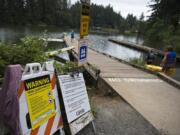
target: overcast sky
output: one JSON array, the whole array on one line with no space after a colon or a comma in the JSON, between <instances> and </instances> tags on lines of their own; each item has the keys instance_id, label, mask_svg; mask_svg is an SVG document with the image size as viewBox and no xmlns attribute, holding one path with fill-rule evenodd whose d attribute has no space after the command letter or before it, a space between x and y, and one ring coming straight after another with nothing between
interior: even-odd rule
<instances>
[{"instance_id":1,"label":"overcast sky","mask_svg":"<svg viewBox=\"0 0 180 135\"><path fill-rule=\"evenodd\" d=\"M111 4L116 12L121 12L121 15L124 17L126 17L128 13L131 13L138 17L140 16L143 11L144 13L144 15L147 16L151 13L148 12L149 8L147 6L150 0L91 0L91 2L95 3L99 5L99 4L107 6L109 4ZM79 0L71 0L72 4L76 2L77 1Z\"/></svg>"}]
</instances>

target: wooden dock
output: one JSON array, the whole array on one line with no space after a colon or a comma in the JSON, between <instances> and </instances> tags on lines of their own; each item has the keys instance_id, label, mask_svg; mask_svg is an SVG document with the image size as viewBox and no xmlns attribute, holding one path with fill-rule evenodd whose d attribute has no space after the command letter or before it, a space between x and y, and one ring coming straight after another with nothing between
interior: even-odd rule
<instances>
[{"instance_id":1,"label":"wooden dock","mask_svg":"<svg viewBox=\"0 0 180 135\"><path fill-rule=\"evenodd\" d=\"M153 48L137 44L129 42L125 42L120 40L110 39L112 38L108 39L109 41L123 46L136 50L147 53L151 50L158 55L162 57L164 56L164 52L160 50ZM177 58L178 62L180 62L180 56L178 53Z\"/></svg>"},{"instance_id":2,"label":"wooden dock","mask_svg":"<svg viewBox=\"0 0 180 135\"><path fill-rule=\"evenodd\" d=\"M163 80L156 75L146 72L142 70L121 62L115 59L97 52L91 49L88 49L88 65L92 65L98 69L100 69L100 73L98 77L98 85L102 88L115 91L117 93L135 109L147 120L156 128L160 131L166 132L170 135L180 135L180 95L180 90L172 85ZM74 57L78 58L77 57L78 40L77 42L76 38L72 43L70 37L65 37L65 41L68 46L75 46L75 49L73 51Z\"/></svg>"}]
</instances>

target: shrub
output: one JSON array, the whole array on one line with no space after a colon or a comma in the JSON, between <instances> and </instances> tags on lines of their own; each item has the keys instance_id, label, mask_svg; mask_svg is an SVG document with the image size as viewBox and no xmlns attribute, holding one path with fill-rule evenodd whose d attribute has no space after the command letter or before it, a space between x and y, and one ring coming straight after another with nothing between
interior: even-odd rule
<instances>
[{"instance_id":1,"label":"shrub","mask_svg":"<svg viewBox=\"0 0 180 135\"><path fill-rule=\"evenodd\" d=\"M14 64L21 64L22 66L27 64L28 63L38 62L42 62L46 60L47 59L44 52L45 50L46 45L44 41L36 37L26 37L22 39L21 42L15 45L8 44L2 43L0 43L0 76L2 77L4 73L4 70L7 65Z\"/></svg>"},{"instance_id":2,"label":"shrub","mask_svg":"<svg viewBox=\"0 0 180 135\"><path fill-rule=\"evenodd\" d=\"M132 64L139 66L144 67L145 63L145 61L141 58L132 58L134 59L130 59L129 62Z\"/></svg>"},{"instance_id":3,"label":"shrub","mask_svg":"<svg viewBox=\"0 0 180 135\"><path fill-rule=\"evenodd\" d=\"M179 27L175 29L173 25L169 25L165 24L164 23L161 19L157 19L157 21L152 25L148 27L150 28L148 28L146 33L145 40L144 44L151 47L159 49L162 49L166 47L167 46L172 45L177 52L180 53L180 25Z\"/></svg>"},{"instance_id":4,"label":"shrub","mask_svg":"<svg viewBox=\"0 0 180 135\"><path fill-rule=\"evenodd\" d=\"M60 64L56 62L55 63L55 67L58 73L61 74L66 74L70 72L74 72L76 70L80 70L80 68L78 68L78 64L75 62L67 61L69 62L67 62L64 64Z\"/></svg>"}]
</instances>

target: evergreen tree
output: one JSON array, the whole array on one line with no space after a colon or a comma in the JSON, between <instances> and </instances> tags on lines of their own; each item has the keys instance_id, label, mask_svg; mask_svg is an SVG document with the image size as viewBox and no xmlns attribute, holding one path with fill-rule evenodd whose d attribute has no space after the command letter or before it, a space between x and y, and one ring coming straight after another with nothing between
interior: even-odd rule
<instances>
[{"instance_id":1,"label":"evergreen tree","mask_svg":"<svg viewBox=\"0 0 180 135\"><path fill-rule=\"evenodd\" d=\"M152 24L157 21L155 20L158 18L162 20L163 20L164 24L172 25L176 28L177 28L180 18L180 1L178 0L152 0L153 4L149 5L151 9L152 13L149 19L149 22Z\"/></svg>"},{"instance_id":2,"label":"evergreen tree","mask_svg":"<svg viewBox=\"0 0 180 135\"><path fill-rule=\"evenodd\" d=\"M161 49L168 45L173 45L175 49L176 48L180 48L180 37L179 33L180 29L179 27L180 15L180 1L178 0L152 0L153 4L150 5L152 12L152 13L148 21L148 26L146 32L145 44L158 48L162 48Z\"/></svg>"},{"instance_id":3,"label":"evergreen tree","mask_svg":"<svg viewBox=\"0 0 180 135\"><path fill-rule=\"evenodd\" d=\"M78 2L73 5L70 6L70 0L0 0L0 17L1 19L0 23L3 24L28 24L33 24L49 25L53 25L61 27L68 27L79 28L80 24L80 16L81 4ZM111 5L109 5L105 7L101 5L91 4L90 21L90 26L93 27L97 27L119 29L122 33L126 30L134 29L134 32L137 28L137 19L136 17L132 15L127 15L129 16L125 19L123 18L120 13L116 13Z\"/></svg>"},{"instance_id":4,"label":"evergreen tree","mask_svg":"<svg viewBox=\"0 0 180 135\"><path fill-rule=\"evenodd\" d=\"M144 13L142 13L139 19L138 26L138 37L144 37L145 32L146 28L146 21L143 19L145 18Z\"/></svg>"},{"instance_id":5,"label":"evergreen tree","mask_svg":"<svg viewBox=\"0 0 180 135\"><path fill-rule=\"evenodd\" d=\"M131 30L136 31L137 29L138 22L136 17L134 16L132 15L134 14L128 14L125 21L127 25L127 30Z\"/></svg>"}]
</instances>

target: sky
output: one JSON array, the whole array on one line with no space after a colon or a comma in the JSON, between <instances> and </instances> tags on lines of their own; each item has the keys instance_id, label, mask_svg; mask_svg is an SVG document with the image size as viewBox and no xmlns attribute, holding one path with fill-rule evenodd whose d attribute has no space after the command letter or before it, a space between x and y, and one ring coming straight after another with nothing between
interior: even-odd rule
<instances>
[{"instance_id":1,"label":"sky","mask_svg":"<svg viewBox=\"0 0 180 135\"><path fill-rule=\"evenodd\" d=\"M120 12L123 17L126 17L128 13L130 13L138 17L139 18L142 12L143 12L145 16L149 16L150 14L149 10L150 10L148 6L147 5L149 4L150 0L92 0L90 1L99 5L102 5L106 6L110 4L111 4L114 9L116 12ZM77 1L79 0L71 0L72 5L73 4Z\"/></svg>"}]
</instances>

